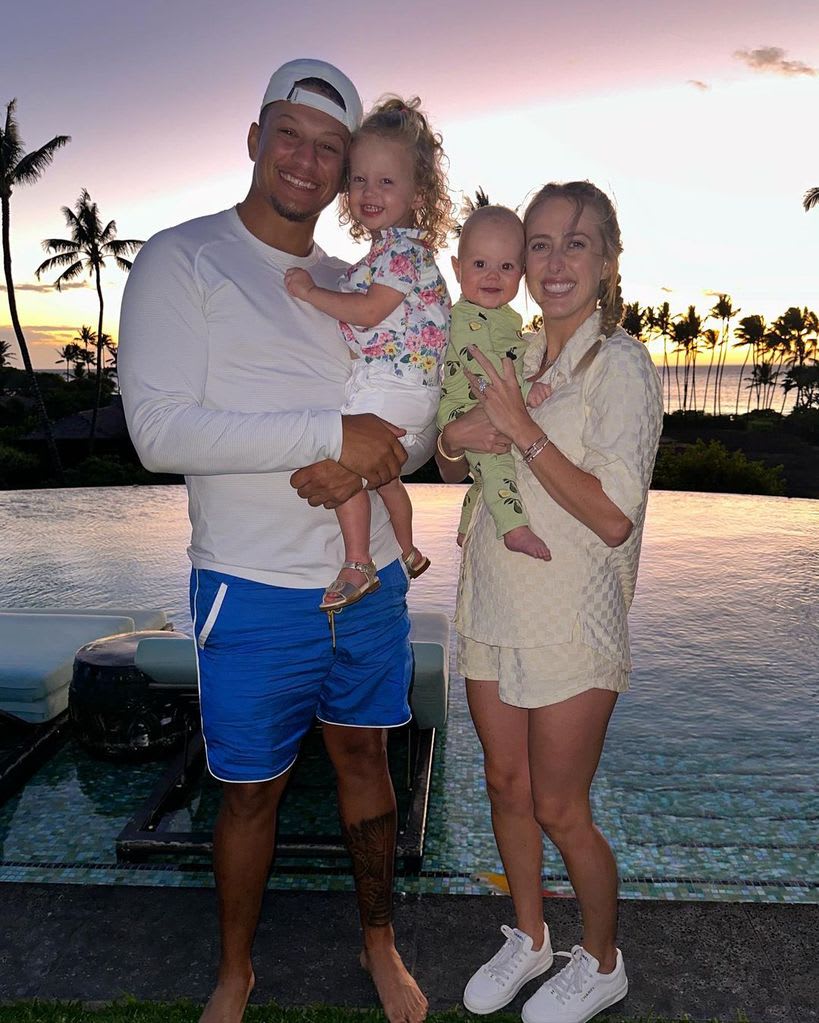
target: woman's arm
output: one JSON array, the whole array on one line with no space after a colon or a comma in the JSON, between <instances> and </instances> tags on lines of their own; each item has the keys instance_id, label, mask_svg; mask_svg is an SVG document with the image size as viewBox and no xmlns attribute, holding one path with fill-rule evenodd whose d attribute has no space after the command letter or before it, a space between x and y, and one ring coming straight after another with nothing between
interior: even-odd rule
<instances>
[{"instance_id":1,"label":"woman's arm","mask_svg":"<svg viewBox=\"0 0 819 1023\"><path fill-rule=\"evenodd\" d=\"M549 441L527 464L548 494L566 511L586 526L610 547L620 546L629 537L634 524L606 495L598 478L577 467ZM474 378L474 391L489 421L524 453L544 438L544 432L532 419L524 403L511 360L505 358L500 375L479 352L472 352L490 381L482 395Z\"/></svg>"},{"instance_id":2,"label":"woman's arm","mask_svg":"<svg viewBox=\"0 0 819 1023\"><path fill-rule=\"evenodd\" d=\"M463 482L469 470L465 454L466 450L499 454L508 453L511 449L511 441L492 424L486 413L479 405L462 415L446 424L439 437L439 444L436 453L436 461L443 480L448 483Z\"/></svg>"},{"instance_id":3,"label":"woman's arm","mask_svg":"<svg viewBox=\"0 0 819 1023\"><path fill-rule=\"evenodd\" d=\"M306 302L326 314L338 320L363 328L372 328L385 320L404 300L404 294L386 285L372 284L367 291L350 293L334 291L316 286L308 272L300 268L292 268L285 272L285 285L291 296Z\"/></svg>"}]
</instances>

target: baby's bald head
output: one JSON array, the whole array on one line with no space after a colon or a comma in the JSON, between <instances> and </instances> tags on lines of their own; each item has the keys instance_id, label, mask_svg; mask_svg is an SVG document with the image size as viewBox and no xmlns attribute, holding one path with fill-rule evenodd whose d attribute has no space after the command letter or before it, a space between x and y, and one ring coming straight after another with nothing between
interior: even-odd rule
<instances>
[{"instance_id":1,"label":"baby's bald head","mask_svg":"<svg viewBox=\"0 0 819 1023\"><path fill-rule=\"evenodd\" d=\"M452 258L453 267L463 295L466 300L486 309L495 309L507 304L516 296L523 271L525 242L522 222L512 210L501 206L485 206L472 212L464 225L459 239L458 256Z\"/></svg>"}]
</instances>

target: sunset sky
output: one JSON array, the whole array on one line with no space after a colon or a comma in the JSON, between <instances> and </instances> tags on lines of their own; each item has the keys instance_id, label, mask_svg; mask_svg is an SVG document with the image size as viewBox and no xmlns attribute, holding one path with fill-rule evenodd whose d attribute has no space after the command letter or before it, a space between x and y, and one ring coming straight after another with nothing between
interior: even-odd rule
<instances>
[{"instance_id":1,"label":"sunset sky","mask_svg":"<svg viewBox=\"0 0 819 1023\"><path fill-rule=\"evenodd\" d=\"M456 202L482 185L494 201L516 206L545 181L588 177L616 198L625 246L622 268L624 297L649 305L668 300L675 312L693 303L705 314L718 291L728 292L743 311L773 318L793 304L819 309L819 208L805 214L801 195L819 182L819 4L814 0L689 1L647 0L618 5L602 0L558 4L543 0L389 3L236 0L230 5L209 0L86 0L80 5L46 0L4 9L0 50L0 103L18 99L17 114L26 149L35 149L59 133L73 136L37 185L18 188L12 196L12 257L19 309L36 367L56 368L56 348L72 339L82 324L96 325L96 294L87 284L58 293L33 273L45 256L39 242L66 233L61 211L87 187L105 219L116 219L120 238L146 238L165 226L232 205L246 194L250 170L244 143L271 70L293 56L318 56L336 63L358 83L366 109L383 93L418 94L444 139ZM358 251L326 211L316 237L326 250L353 259ZM105 279L106 331L115 335L124 276L112 268ZM13 340L4 288L0 297L0 339ZM526 319L535 311L520 291L517 306ZM439 260L455 290L447 252Z\"/></svg>"}]
</instances>

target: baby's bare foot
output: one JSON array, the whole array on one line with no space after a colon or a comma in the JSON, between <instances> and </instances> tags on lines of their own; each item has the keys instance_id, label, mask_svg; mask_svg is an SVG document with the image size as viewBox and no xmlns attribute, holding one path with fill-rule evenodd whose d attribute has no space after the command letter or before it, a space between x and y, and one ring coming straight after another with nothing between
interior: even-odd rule
<instances>
[{"instance_id":1,"label":"baby's bare foot","mask_svg":"<svg viewBox=\"0 0 819 1023\"><path fill-rule=\"evenodd\" d=\"M551 552L544 542L527 526L521 526L512 529L503 536L505 547L511 551L523 553L531 557L547 561L551 560Z\"/></svg>"}]
</instances>

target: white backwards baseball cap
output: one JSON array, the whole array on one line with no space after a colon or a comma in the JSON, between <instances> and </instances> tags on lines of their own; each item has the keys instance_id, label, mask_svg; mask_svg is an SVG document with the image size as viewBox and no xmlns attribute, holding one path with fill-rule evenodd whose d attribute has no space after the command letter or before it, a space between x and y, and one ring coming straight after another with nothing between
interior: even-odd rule
<instances>
[{"instance_id":1,"label":"white backwards baseball cap","mask_svg":"<svg viewBox=\"0 0 819 1023\"><path fill-rule=\"evenodd\" d=\"M353 83L339 69L328 63L317 59L304 58L287 62L276 70L271 77L262 102L262 109L271 102L284 101L308 106L326 113L341 123L351 132L360 126L363 114L361 99ZM295 84L309 78L318 79L335 89L344 100L344 109L332 99Z\"/></svg>"}]
</instances>

